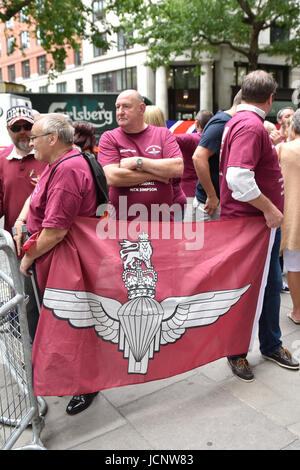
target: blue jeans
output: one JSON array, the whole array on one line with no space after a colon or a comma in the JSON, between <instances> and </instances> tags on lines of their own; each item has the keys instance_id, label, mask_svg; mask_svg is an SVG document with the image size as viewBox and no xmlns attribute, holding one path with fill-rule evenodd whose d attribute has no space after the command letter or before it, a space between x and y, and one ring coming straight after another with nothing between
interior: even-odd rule
<instances>
[{"instance_id":1,"label":"blue jeans","mask_svg":"<svg viewBox=\"0 0 300 470\"><path fill-rule=\"evenodd\" d=\"M282 288L282 276L279 258L281 235L281 228L277 229L271 254L269 271L262 309L262 311L259 322L259 332L260 350L262 354L267 355L273 354L276 351L282 346L280 324L279 326L281 296L280 296ZM246 357L247 353L234 356L229 356L229 358L234 359L241 357Z\"/></svg>"}]
</instances>

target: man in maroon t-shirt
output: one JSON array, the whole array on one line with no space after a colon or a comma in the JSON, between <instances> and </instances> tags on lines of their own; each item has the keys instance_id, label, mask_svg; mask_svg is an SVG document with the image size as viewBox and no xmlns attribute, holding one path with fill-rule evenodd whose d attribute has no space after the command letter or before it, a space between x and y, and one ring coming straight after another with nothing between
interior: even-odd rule
<instances>
[{"instance_id":1,"label":"man in maroon t-shirt","mask_svg":"<svg viewBox=\"0 0 300 470\"><path fill-rule=\"evenodd\" d=\"M7 121L7 131L12 141L12 145L5 149L0 154L0 217L4 216L4 229L11 233L13 225L17 224L20 228L24 224L24 220L17 220L20 212L26 200L33 191L42 172L45 167L45 163L38 161L34 158L34 153L30 142L31 130L34 123L34 117L32 109L24 106L13 106L7 110L6 123ZM26 305L27 318L30 336L32 341L34 336L39 314L38 308L34 294L31 279L25 277L24 282L25 292L29 300Z\"/></svg>"},{"instance_id":2,"label":"man in maroon t-shirt","mask_svg":"<svg viewBox=\"0 0 300 470\"><path fill-rule=\"evenodd\" d=\"M277 229L271 255L268 277L259 324L259 332L260 350L264 358L272 361L283 367L290 369L299 369L299 363L293 359L289 351L282 347L281 332L279 324L280 304L280 295L282 284L281 271L279 261L280 235L280 227L283 217L283 182L276 151L263 124L264 118L270 111L277 86L272 76L264 71L256 70L246 76L241 87L242 93L242 104L237 107L237 113L225 126L222 140L220 164L220 185L221 219L226 219L236 217L247 217L263 215L268 227ZM228 362L234 374L241 379L248 382L253 380L254 376L246 358L248 351L242 351L240 355L228 357Z\"/></svg>"},{"instance_id":3,"label":"man in maroon t-shirt","mask_svg":"<svg viewBox=\"0 0 300 470\"><path fill-rule=\"evenodd\" d=\"M109 187L110 201L116 211L117 219L134 219L138 210L140 220L161 220L160 206L167 209L165 213L166 217L172 215L168 209L172 206L173 194L171 179L181 177L183 172L183 162L181 152L174 136L167 128L148 125L144 121L144 114L146 106L140 94L134 90L126 90L119 95L116 101L116 117L119 127L113 130L105 132L100 139L98 149L98 158L104 169ZM178 205L178 209L181 213L182 208Z\"/></svg>"},{"instance_id":4,"label":"man in maroon t-shirt","mask_svg":"<svg viewBox=\"0 0 300 470\"><path fill-rule=\"evenodd\" d=\"M213 112L206 110L200 110L195 117L195 127L196 133L186 134L174 134L177 142L183 155L184 167L184 171L181 180L181 186L187 198L187 207L184 218L185 221L193 221L193 202L195 195L198 179L193 160L193 155L199 144L202 132L209 120L213 117Z\"/></svg>"},{"instance_id":5,"label":"man in maroon t-shirt","mask_svg":"<svg viewBox=\"0 0 300 470\"><path fill-rule=\"evenodd\" d=\"M32 110L24 106L14 106L7 111L7 130L13 144L0 153L0 217L4 216L4 229L10 232L26 200L33 190L41 173L45 167L45 163L37 161L34 157L34 153L30 141L31 129L34 122L34 118Z\"/></svg>"},{"instance_id":6,"label":"man in maroon t-shirt","mask_svg":"<svg viewBox=\"0 0 300 470\"><path fill-rule=\"evenodd\" d=\"M28 230L31 234L39 233L37 240L26 252L22 259L20 269L25 276L29 276L28 271L36 262L38 266L40 258L51 250L63 240L71 226L77 216L95 216L97 207L97 197L95 183L88 163L73 145L74 129L64 116L55 113L42 116L33 126L31 138L35 151L35 157L38 161L45 162L46 165L34 191L22 209L19 217L26 221ZM66 410L68 414L73 415L82 411L90 405L98 392L76 395L70 400ZM55 338L50 338L53 342L55 342Z\"/></svg>"}]
</instances>

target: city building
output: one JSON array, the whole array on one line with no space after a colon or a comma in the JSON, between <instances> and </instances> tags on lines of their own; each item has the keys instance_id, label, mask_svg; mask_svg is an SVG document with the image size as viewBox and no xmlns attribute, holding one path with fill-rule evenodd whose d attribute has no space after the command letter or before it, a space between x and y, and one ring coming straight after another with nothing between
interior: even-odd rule
<instances>
[{"instance_id":1,"label":"city building","mask_svg":"<svg viewBox=\"0 0 300 470\"><path fill-rule=\"evenodd\" d=\"M196 64L189 62L185 57L179 57L168 67L159 67L155 72L145 64L147 56L147 48L137 45L129 45L121 31L109 40L112 46L108 52L94 46L89 41L83 41L80 51L68 50L64 71L49 83L47 72L51 63L51 56L45 53L39 44L39 40L27 31L20 14L19 21L14 20L0 25L1 56L0 61L0 81L14 82L24 85L28 91L44 93L65 93L118 92L127 88L134 88L163 109L169 120L193 119L199 109L208 109L213 111L230 107L232 98L239 87L243 77L248 72L248 66L243 57L233 53L227 46L220 46L218 52L212 56L204 55L201 61L201 76L194 74ZM259 67L273 73L279 85L279 89L269 118L275 119L277 110L291 102L294 89L300 86L300 68L292 68L286 65L285 57L277 57L260 56ZM101 21L103 14L104 0L92 1L94 21ZM260 39L263 44L276 39L273 31L265 30ZM21 49L14 49L14 40L5 34L7 28L12 29Z\"/></svg>"}]
</instances>

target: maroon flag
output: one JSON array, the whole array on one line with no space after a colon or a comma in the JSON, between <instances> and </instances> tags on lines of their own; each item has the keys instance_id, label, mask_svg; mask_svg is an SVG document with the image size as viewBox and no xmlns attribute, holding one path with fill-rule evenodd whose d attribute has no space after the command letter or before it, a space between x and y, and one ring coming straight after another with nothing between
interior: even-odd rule
<instances>
[{"instance_id":1,"label":"maroon flag","mask_svg":"<svg viewBox=\"0 0 300 470\"><path fill-rule=\"evenodd\" d=\"M107 227L110 221L79 217L69 231L65 239L49 254L41 258L37 264L38 281L45 293L37 332L33 347L34 389L36 395L71 395L160 379L176 375L223 357L248 351L255 325L258 319L268 270L268 254L270 250L270 232L262 217L212 222L159 224L140 227L129 222L120 222L117 228Z\"/></svg>"}]
</instances>

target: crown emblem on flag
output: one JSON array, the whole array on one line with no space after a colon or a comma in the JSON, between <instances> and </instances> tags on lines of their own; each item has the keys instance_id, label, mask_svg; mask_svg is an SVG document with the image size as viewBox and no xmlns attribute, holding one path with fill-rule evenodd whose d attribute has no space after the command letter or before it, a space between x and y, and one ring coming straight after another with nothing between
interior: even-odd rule
<instances>
[{"instance_id":1,"label":"crown emblem on flag","mask_svg":"<svg viewBox=\"0 0 300 470\"><path fill-rule=\"evenodd\" d=\"M141 233L139 236L139 241L133 242L126 240L119 242L122 248L120 251L120 255L123 262L123 267L124 269L122 278L126 288L128 297L130 299L143 296L154 298L155 296L156 283L157 279L157 274L151 263L151 257L153 252L150 240L149 239L149 235L145 233Z\"/></svg>"}]
</instances>

